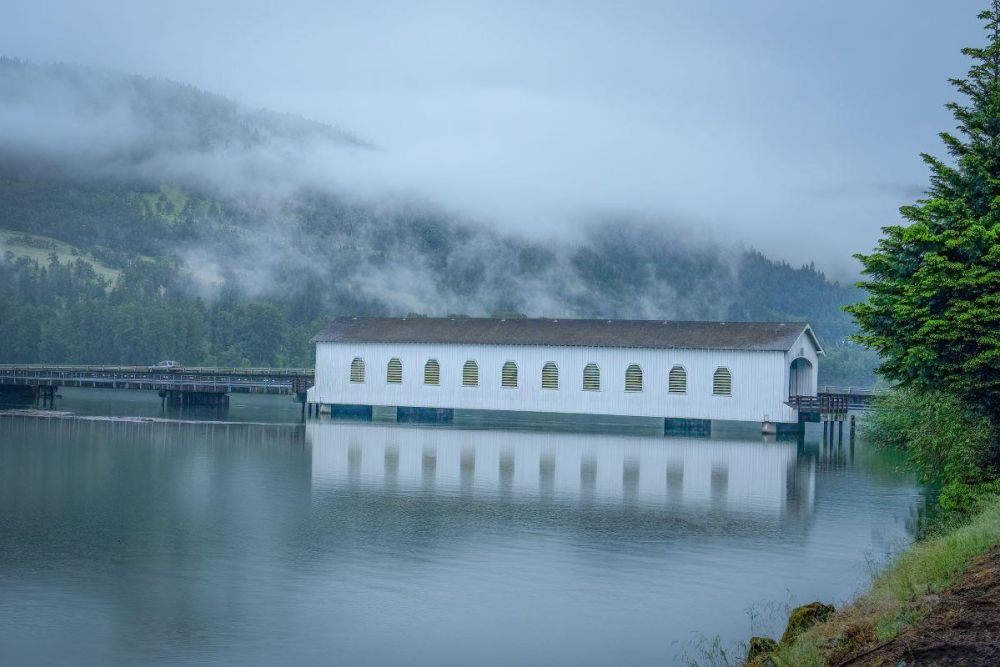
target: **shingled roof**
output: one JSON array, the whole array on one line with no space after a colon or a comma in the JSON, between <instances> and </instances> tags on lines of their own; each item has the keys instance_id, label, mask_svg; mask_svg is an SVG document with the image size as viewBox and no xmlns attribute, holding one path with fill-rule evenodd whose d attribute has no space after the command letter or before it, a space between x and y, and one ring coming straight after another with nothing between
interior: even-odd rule
<instances>
[{"instance_id":1,"label":"shingled roof","mask_svg":"<svg viewBox=\"0 0 1000 667\"><path fill-rule=\"evenodd\" d=\"M381 318L345 317L335 319L328 327L313 338L311 342L356 343L523 345L658 349L714 349L770 351L788 351L802 332L807 331L821 354L823 348L807 323L636 320L449 318Z\"/></svg>"}]
</instances>

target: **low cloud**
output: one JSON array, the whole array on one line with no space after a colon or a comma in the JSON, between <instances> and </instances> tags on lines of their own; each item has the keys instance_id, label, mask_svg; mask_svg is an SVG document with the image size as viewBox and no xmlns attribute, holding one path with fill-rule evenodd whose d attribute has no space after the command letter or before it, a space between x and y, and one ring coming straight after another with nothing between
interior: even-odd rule
<instances>
[{"instance_id":1,"label":"low cloud","mask_svg":"<svg viewBox=\"0 0 1000 667\"><path fill-rule=\"evenodd\" d=\"M946 81L967 67L959 48L982 40L973 2L963 10L950 3L924 3L916 13L910 0L850 1L832 5L775 0L753 3L578 3L476 2L440 5L379 0L349 9L337 3L291 0L280 7L260 1L204 3L184 0L163 4L109 0L99 3L40 0L12 7L0 28L0 40L11 53L41 61L69 61L173 78L262 106L342 125L371 143L320 139L304 128L291 145L278 138L290 129L256 138L238 133L226 143L175 150L174 135L190 129L168 117L156 119L160 142L149 154L149 135L133 114L155 119L157 110L122 104L123 91L112 86L82 104L48 92L42 106L5 104L0 137L47 152L80 155L102 146L102 157L211 184L264 204L301 184L372 203L423 203L496 231L573 243L594 218L654 220L666 234L701 234L744 243L797 263L812 261L844 278L858 269L849 255L871 248L883 225L892 224L927 174L918 154L936 148L936 133L952 125L943 103L955 96Z\"/></svg>"}]
</instances>

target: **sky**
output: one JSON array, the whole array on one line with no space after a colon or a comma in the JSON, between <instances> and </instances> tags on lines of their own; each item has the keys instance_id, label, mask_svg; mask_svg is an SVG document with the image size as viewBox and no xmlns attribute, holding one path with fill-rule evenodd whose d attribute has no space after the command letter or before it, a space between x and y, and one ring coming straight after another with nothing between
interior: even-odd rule
<instances>
[{"instance_id":1,"label":"sky","mask_svg":"<svg viewBox=\"0 0 1000 667\"><path fill-rule=\"evenodd\" d=\"M851 254L872 248L882 226L899 222L898 207L919 197L928 180L919 152L942 153L937 133L953 126L944 104L955 96L947 80L968 70L961 47L983 43L983 33L976 16L986 0L740 0L419 2L290 0L278 3L253 0L0 0L0 54L34 61L75 63L177 80L256 106L289 112L339 126L371 142L378 149L336 172L339 187L427 200L486 225L523 234L571 238L575 228L594 219L630 217L693 236L744 244L796 263L813 262L836 277L851 277L858 267Z\"/></svg>"}]
</instances>

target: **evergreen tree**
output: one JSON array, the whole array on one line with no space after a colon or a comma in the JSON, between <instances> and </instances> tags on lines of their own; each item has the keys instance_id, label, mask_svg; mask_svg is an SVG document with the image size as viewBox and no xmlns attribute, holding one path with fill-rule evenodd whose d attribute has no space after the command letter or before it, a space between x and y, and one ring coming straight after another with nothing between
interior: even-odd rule
<instances>
[{"instance_id":1,"label":"evergreen tree","mask_svg":"<svg viewBox=\"0 0 1000 667\"><path fill-rule=\"evenodd\" d=\"M965 101L947 104L956 119L958 134L940 134L951 160L947 162L924 153L923 158L932 172L926 197L900 211L911 224L886 227L874 253L857 256L867 277L861 284L868 292L868 300L848 308L861 327L856 339L881 353L880 374L900 384L920 390L951 392L1000 423L1000 199L1000 0L992 0L991 8L981 13L989 39L986 47L962 49L974 61L966 79L951 80Z\"/></svg>"}]
</instances>

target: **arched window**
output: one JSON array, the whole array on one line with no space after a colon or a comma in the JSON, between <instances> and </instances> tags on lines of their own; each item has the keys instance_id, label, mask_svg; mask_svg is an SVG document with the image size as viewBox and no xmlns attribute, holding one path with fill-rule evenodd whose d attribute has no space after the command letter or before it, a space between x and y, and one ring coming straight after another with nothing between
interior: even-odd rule
<instances>
[{"instance_id":1,"label":"arched window","mask_svg":"<svg viewBox=\"0 0 1000 667\"><path fill-rule=\"evenodd\" d=\"M473 360L469 360L464 363L462 379L463 386L477 387L479 383L479 370L477 362Z\"/></svg>"},{"instance_id":2,"label":"arched window","mask_svg":"<svg viewBox=\"0 0 1000 667\"><path fill-rule=\"evenodd\" d=\"M434 359L431 359L426 362L424 372L424 385L440 385L440 367L438 361Z\"/></svg>"},{"instance_id":3,"label":"arched window","mask_svg":"<svg viewBox=\"0 0 1000 667\"><path fill-rule=\"evenodd\" d=\"M724 367L718 367L714 373L713 378L713 394L723 396L732 396L732 376L730 371Z\"/></svg>"},{"instance_id":4,"label":"arched window","mask_svg":"<svg viewBox=\"0 0 1000 667\"><path fill-rule=\"evenodd\" d=\"M397 358L392 358L388 363L387 368L386 379L387 383L394 384L402 384L402 366L401 361Z\"/></svg>"},{"instance_id":5,"label":"arched window","mask_svg":"<svg viewBox=\"0 0 1000 667\"><path fill-rule=\"evenodd\" d=\"M517 387L518 377L518 369L516 363L512 361L508 361L503 364L501 381L502 387Z\"/></svg>"},{"instance_id":6,"label":"arched window","mask_svg":"<svg viewBox=\"0 0 1000 667\"><path fill-rule=\"evenodd\" d=\"M668 380L668 392L674 394L684 394L687 390L687 377L685 368L676 364L670 369Z\"/></svg>"},{"instance_id":7,"label":"arched window","mask_svg":"<svg viewBox=\"0 0 1000 667\"><path fill-rule=\"evenodd\" d=\"M556 364L550 361L545 363L542 370L542 389L558 389L558 368Z\"/></svg>"},{"instance_id":8,"label":"arched window","mask_svg":"<svg viewBox=\"0 0 1000 667\"><path fill-rule=\"evenodd\" d=\"M585 367L583 373L583 390L588 391L600 391L600 369L596 363L588 363Z\"/></svg>"},{"instance_id":9,"label":"arched window","mask_svg":"<svg viewBox=\"0 0 1000 667\"><path fill-rule=\"evenodd\" d=\"M628 392L641 392L643 388L643 375L640 366L636 364L630 364L626 370L625 377L625 390Z\"/></svg>"},{"instance_id":10,"label":"arched window","mask_svg":"<svg viewBox=\"0 0 1000 667\"><path fill-rule=\"evenodd\" d=\"M363 359L359 358L354 358L351 363L350 372L350 383L365 383L365 363Z\"/></svg>"}]
</instances>

